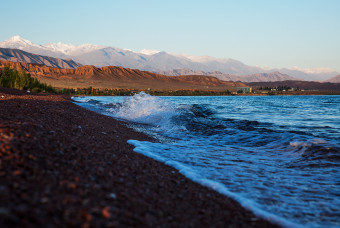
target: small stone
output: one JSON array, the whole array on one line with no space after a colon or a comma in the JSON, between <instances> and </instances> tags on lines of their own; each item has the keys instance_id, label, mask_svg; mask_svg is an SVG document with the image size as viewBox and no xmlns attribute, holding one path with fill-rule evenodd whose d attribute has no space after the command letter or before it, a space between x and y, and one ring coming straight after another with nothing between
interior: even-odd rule
<instances>
[{"instance_id":1,"label":"small stone","mask_svg":"<svg viewBox=\"0 0 340 228\"><path fill-rule=\"evenodd\" d=\"M31 154L27 157L32 160L36 160L36 157Z\"/></svg>"},{"instance_id":2,"label":"small stone","mask_svg":"<svg viewBox=\"0 0 340 228\"><path fill-rule=\"evenodd\" d=\"M85 199L83 200L82 201L82 205L85 206L89 203L90 200L89 199Z\"/></svg>"},{"instance_id":3,"label":"small stone","mask_svg":"<svg viewBox=\"0 0 340 228\"><path fill-rule=\"evenodd\" d=\"M102 132L103 135L107 135L107 133L106 132Z\"/></svg>"},{"instance_id":4,"label":"small stone","mask_svg":"<svg viewBox=\"0 0 340 228\"><path fill-rule=\"evenodd\" d=\"M40 202L42 203L46 203L50 200L46 197L42 197L44 198L41 198Z\"/></svg>"},{"instance_id":5,"label":"small stone","mask_svg":"<svg viewBox=\"0 0 340 228\"><path fill-rule=\"evenodd\" d=\"M102 209L102 216L108 219L110 218L110 211L109 213L110 208L108 207L106 207Z\"/></svg>"},{"instance_id":6,"label":"small stone","mask_svg":"<svg viewBox=\"0 0 340 228\"><path fill-rule=\"evenodd\" d=\"M70 189L76 189L77 187L78 186L74 183L69 183L68 186Z\"/></svg>"},{"instance_id":7,"label":"small stone","mask_svg":"<svg viewBox=\"0 0 340 228\"><path fill-rule=\"evenodd\" d=\"M0 208L0 216L6 217L4 216L9 216L10 214L9 210L5 208Z\"/></svg>"},{"instance_id":8,"label":"small stone","mask_svg":"<svg viewBox=\"0 0 340 228\"><path fill-rule=\"evenodd\" d=\"M57 149L56 154L61 155L65 154L64 153L63 151L59 150L58 151Z\"/></svg>"},{"instance_id":9,"label":"small stone","mask_svg":"<svg viewBox=\"0 0 340 228\"><path fill-rule=\"evenodd\" d=\"M17 170L13 172L13 175L21 175L22 173L22 171L18 170Z\"/></svg>"},{"instance_id":10,"label":"small stone","mask_svg":"<svg viewBox=\"0 0 340 228\"><path fill-rule=\"evenodd\" d=\"M97 170L97 175L99 176L103 176L104 174L104 169L102 167L98 167Z\"/></svg>"},{"instance_id":11,"label":"small stone","mask_svg":"<svg viewBox=\"0 0 340 228\"><path fill-rule=\"evenodd\" d=\"M111 199L116 199L117 197L115 193L110 193L109 196Z\"/></svg>"},{"instance_id":12,"label":"small stone","mask_svg":"<svg viewBox=\"0 0 340 228\"><path fill-rule=\"evenodd\" d=\"M84 212L80 212L82 213L80 214L82 218L83 218L87 221L91 221L92 219L92 215L86 211L82 211Z\"/></svg>"}]
</instances>

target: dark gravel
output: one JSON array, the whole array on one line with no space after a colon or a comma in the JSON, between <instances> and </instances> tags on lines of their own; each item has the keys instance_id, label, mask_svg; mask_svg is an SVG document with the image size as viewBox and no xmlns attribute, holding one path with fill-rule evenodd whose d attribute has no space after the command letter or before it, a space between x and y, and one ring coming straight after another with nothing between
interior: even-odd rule
<instances>
[{"instance_id":1,"label":"dark gravel","mask_svg":"<svg viewBox=\"0 0 340 228\"><path fill-rule=\"evenodd\" d=\"M72 103L67 96L41 94L28 94L24 91L0 88L0 227L275 227L270 222L257 218L250 212L243 208L236 202L216 192L191 181L180 174L173 168L132 151L133 147L125 142L129 139L147 140L151 139L124 126L121 122L84 109Z\"/></svg>"}]
</instances>

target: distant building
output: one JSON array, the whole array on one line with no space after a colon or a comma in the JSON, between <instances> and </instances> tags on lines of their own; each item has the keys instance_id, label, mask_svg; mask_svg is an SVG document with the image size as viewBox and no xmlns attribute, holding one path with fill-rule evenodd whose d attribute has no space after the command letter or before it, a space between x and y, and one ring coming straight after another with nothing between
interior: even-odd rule
<instances>
[{"instance_id":1,"label":"distant building","mask_svg":"<svg viewBox=\"0 0 340 228\"><path fill-rule=\"evenodd\" d=\"M297 91L297 89L295 88L291 88L287 90L291 92Z\"/></svg>"},{"instance_id":2,"label":"distant building","mask_svg":"<svg viewBox=\"0 0 340 228\"><path fill-rule=\"evenodd\" d=\"M240 93L251 93L252 92L252 88L250 87L237 87L237 92Z\"/></svg>"}]
</instances>

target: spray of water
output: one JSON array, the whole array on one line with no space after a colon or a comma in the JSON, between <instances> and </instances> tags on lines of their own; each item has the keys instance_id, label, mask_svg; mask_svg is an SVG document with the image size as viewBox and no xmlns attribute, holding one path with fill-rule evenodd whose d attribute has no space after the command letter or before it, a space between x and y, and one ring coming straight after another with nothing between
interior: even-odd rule
<instances>
[{"instance_id":1,"label":"spray of water","mask_svg":"<svg viewBox=\"0 0 340 228\"><path fill-rule=\"evenodd\" d=\"M118 118L130 121L149 125L156 126L160 128L174 128L173 118L178 114L173 104L167 101L149 95L144 92L141 92L130 97L126 97L122 103L121 107L109 109L112 114Z\"/></svg>"}]
</instances>

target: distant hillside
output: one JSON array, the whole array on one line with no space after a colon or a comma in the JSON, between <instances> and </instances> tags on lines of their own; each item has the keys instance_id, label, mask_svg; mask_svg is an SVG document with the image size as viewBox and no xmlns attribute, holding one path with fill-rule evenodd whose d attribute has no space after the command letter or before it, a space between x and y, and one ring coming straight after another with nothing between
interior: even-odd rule
<instances>
[{"instance_id":1,"label":"distant hillside","mask_svg":"<svg viewBox=\"0 0 340 228\"><path fill-rule=\"evenodd\" d=\"M293 88L297 88L307 90L311 90L330 91L340 91L340 83L334 83L326 82L326 83L306 81L279 81L275 82L255 82L245 83L248 85L252 87L270 87L287 86Z\"/></svg>"},{"instance_id":2,"label":"distant hillside","mask_svg":"<svg viewBox=\"0 0 340 228\"><path fill-rule=\"evenodd\" d=\"M136 89L144 90L148 89L157 90L193 90L236 91L236 87L245 86L245 84L238 82L225 82L213 77L205 76L180 76L172 77L145 71L120 67L108 66L99 68L87 65L73 69L60 69L38 64L31 64L19 62L0 61L0 68L2 68L8 64L17 69L22 69L36 77L41 81L50 84L55 87L81 88L91 86L99 88L113 88Z\"/></svg>"},{"instance_id":3,"label":"distant hillside","mask_svg":"<svg viewBox=\"0 0 340 228\"><path fill-rule=\"evenodd\" d=\"M296 80L300 80L295 78L288 75L277 72L265 73L261 73L246 75L236 76L238 75L226 74L218 71L210 72L199 71L195 71L188 69L174 69L176 70L163 71L159 72L159 73L171 76L188 75L199 75L212 76L224 81L232 81L253 82L258 82L277 81Z\"/></svg>"},{"instance_id":4,"label":"distant hillside","mask_svg":"<svg viewBox=\"0 0 340 228\"><path fill-rule=\"evenodd\" d=\"M338 75L325 81L324 82L339 83L340 83L340 75Z\"/></svg>"},{"instance_id":5,"label":"distant hillside","mask_svg":"<svg viewBox=\"0 0 340 228\"><path fill-rule=\"evenodd\" d=\"M270 73L260 73L249 75L241 76L241 81L246 82L271 82L277 81L296 80L300 80L285 74L283 74L279 72L272 72Z\"/></svg>"},{"instance_id":6,"label":"distant hillside","mask_svg":"<svg viewBox=\"0 0 340 228\"><path fill-rule=\"evenodd\" d=\"M41 55L46 55L58 58L70 58L84 65L94 65L98 67L107 66L119 66L150 71L157 71L184 68L189 68L195 70L201 70L210 71L217 70L234 74L239 74L258 73L264 70L258 67L249 66L239 61L232 59L219 59L211 57L204 57L196 58L192 56L177 55L161 51L147 52L149 51L137 52L120 48L90 44L86 44L75 46L70 44L54 43L43 45L36 44L19 36L15 36L4 41L0 42L0 47L7 48L14 48Z\"/></svg>"},{"instance_id":7,"label":"distant hillside","mask_svg":"<svg viewBox=\"0 0 340 228\"><path fill-rule=\"evenodd\" d=\"M216 58L209 56L194 56L183 54L175 54L162 51L148 50L143 50L139 52L115 47L103 46L92 44L84 44L77 46L70 44L65 44L60 42L56 43L51 43L43 45L33 43L19 36L15 36L7 40L0 42L0 47L5 48L13 48L22 50L39 55L48 56L65 59L72 59L84 65L95 65L96 67L109 66L121 66L126 68L130 68L144 70L161 73L175 69L190 69L194 73L185 73L185 75L198 75L198 71L213 72L217 71L222 72L224 80L228 80L229 76L232 78L229 80L237 81L236 77L244 75L253 75L259 73L266 73L279 72L293 77L299 79L311 81L314 80L325 80L339 74L339 73L332 70L323 68L315 69L304 69L295 67L291 68L265 69L260 67L252 66L245 64L240 61L230 58ZM256 81L262 81L266 79L258 75ZM281 78L277 80L293 80L286 78ZM222 75L218 76L222 80ZM214 76L218 77L217 75L209 75ZM247 81L245 79L240 81ZM253 81L254 79L247 79Z\"/></svg>"},{"instance_id":8,"label":"distant hillside","mask_svg":"<svg viewBox=\"0 0 340 228\"><path fill-rule=\"evenodd\" d=\"M17 49L4 48L0 48L0 60L6 60L16 62L21 62L38 64L42 64L48 66L59 68L75 69L76 68L82 65L70 59L68 60L39 55L34 54L24 51Z\"/></svg>"}]
</instances>

